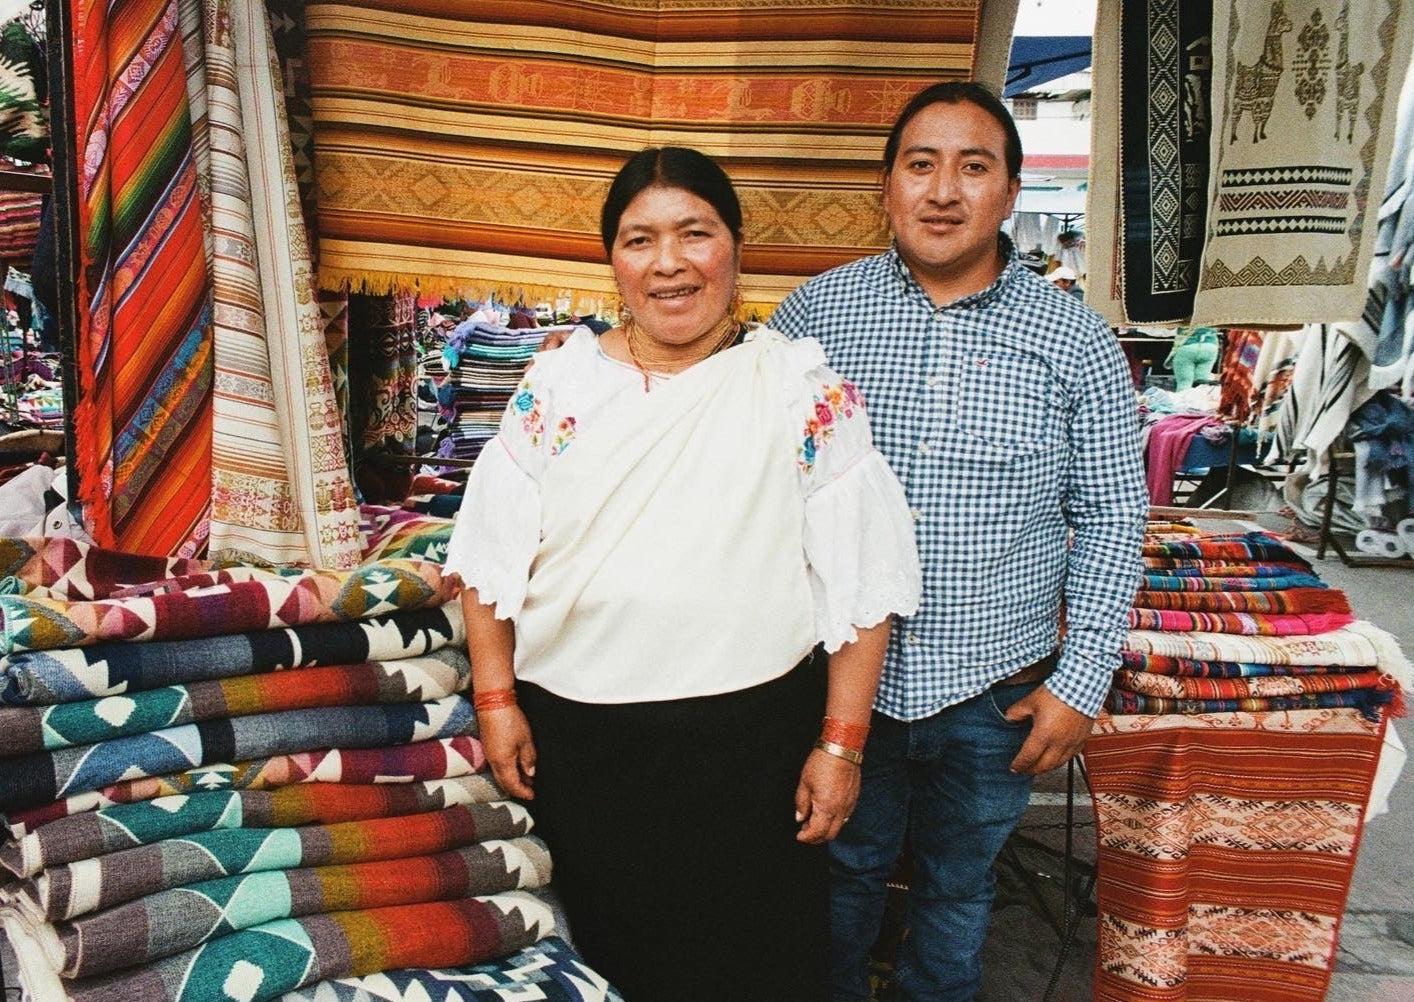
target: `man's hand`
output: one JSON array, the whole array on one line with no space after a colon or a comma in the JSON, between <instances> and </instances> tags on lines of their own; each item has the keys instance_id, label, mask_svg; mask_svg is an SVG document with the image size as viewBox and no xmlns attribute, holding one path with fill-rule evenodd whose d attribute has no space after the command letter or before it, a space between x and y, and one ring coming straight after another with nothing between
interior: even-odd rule
<instances>
[{"instance_id":1,"label":"man's hand","mask_svg":"<svg viewBox=\"0 0 1414 1002\"><path fill-rule=\"evenodd\" d=\"M801 842L817 844L834 839L854 808L860 788L860 768L855 764L817 749L812 751L804 766L795 796L796 820L802 824L796 839Z\"/></svg>"},{"instance_id":2,"label":"man's hand","mask_svg":"<svg viewBox=\"0 0 1414 1002\"><path fill-rule=\"evenodd\" d=\"M513 797L525 800L534 799L533 780L535 770L536 752L528 722L524 714L518 706L506 706L478 714L480 741L495 778L502 788Z\"/></svg>"},{"instance_id":3,"label":"man's hand","mask_svg":"<svg viewBox=\"0 0 1414 1002\"><path fill-rule=\"evenodd\" d=\"M1067 705L1042 685L1007 709L1005 716L1010 721L1019 722L1029 719L1032 725L1031 731L1010 766L1011 771L1035 776L1064 764L1080 751L1093 726L1094 720Z\"/></svg>"}]
</instances>

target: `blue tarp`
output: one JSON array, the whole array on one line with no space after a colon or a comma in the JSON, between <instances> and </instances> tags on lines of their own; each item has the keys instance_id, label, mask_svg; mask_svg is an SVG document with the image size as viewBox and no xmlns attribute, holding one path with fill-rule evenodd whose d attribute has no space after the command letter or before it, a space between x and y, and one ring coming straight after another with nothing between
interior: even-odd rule
<instances>
[{"instance_id":1,"label":"blue tarp","mask_svg":"<svg viewBox=\"0 0 1414 1002\"><path fill-rule=\"evenodd\" d=\"M1092 39L1090 35L1078 36L1018 36L1013 38L1004 92L1006 98L1037 88L1050 81L1087 68L1092 61Z\"/></svg>"}]
</instances>

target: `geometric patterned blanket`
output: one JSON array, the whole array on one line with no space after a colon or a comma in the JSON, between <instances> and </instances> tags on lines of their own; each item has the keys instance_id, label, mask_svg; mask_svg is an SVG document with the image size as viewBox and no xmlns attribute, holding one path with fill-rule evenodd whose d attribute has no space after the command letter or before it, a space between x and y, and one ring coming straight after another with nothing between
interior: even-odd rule
<instances>
[{"instance_id":1,"label":"geometric patterned blanket","mask_svg":"<svg viewBox=\"0 0 1414 1002\"><path fill-rule=\"evenodd\" d=\"M470 676L470 662L460 648L450 647L423 657L345 665L296 668L273 674L254 674L49 706L0 707L0 757L95 743L185 724L281 711L388 703L424 702L441 699L465 689Z\"/></svg>"},{"instance_id":2,"label":"geometric patterned blanket","mask_svg":"<svg viewBox=\"0 0 1414 1002\"><path fill-rule=\"evenodd\" d=\"M515 891L492 896L338 912L271 922L224 936L187 952L132 971L95 979L69 982L67 996L73 1002L182 1002L201 999L238 999L244 1002L266 1002L294 989L325 979L364 975L401 967L443 967L476 963L523 948L555 930L550 906L526 891Z\"/></svg>"},{"instance_id":3,"label":"geometric patterned blanket","mask_svg":"<svg viewBox=\"0 0 1414 1002\"><path fill-rule=\"evenodd\" d=\"M61 818L0 847L0 863L18 878L32 877L45 869L201 831L235 828L269 828L387 818L434 811L461 804L488 803L505 797L485 773L423 782L370 784L306 783L269 790L230 790L198 792L115 806Z\"/></svg>"},{"instance_id":4,"label":"geometric patterned blanket","mask_svg":"<svg viewBox=\"0 0 1414 1002\"><path fill-rule=\"evenodd\" d=\"M200 882L160 892L85 917L56 923L49 960L64 977L91 977L179 953L220 936L277 919L467 897L543 887L550 881L551 861L543 843L532 837L487 841L435 854L340 865L265 871Z\"/></svg>"},{"instance_id":5,"label":"geometric patterned blanket","mask_svg":"<svg viewBox=\"0 0 1414 1002\"><path fill-rule=\"evenodd\" d=\"M382 782L414 782L469 775L483 770L486 762L479 740L468 735L389 747L357 749L333 749L282 755L229 764L221 763L163 776L124 780L97 791L86 792L31 808L10 812L6 819L14 836L19 837L41 825L63 817L120 804L208 790L265 790L303 783L321 782L364 784Z\"/></svg>"},{"instance_id":6,"label":"geometric patterned blanket","mask_svg":"<svg viewBox=\"0 0 1414 1002\"><path fill-rule=\"evenodd\" d=\"M171 641L115 642L85 647L14 653L0 660L0 702L17 705L71 702L199 681L313 665L344 665L415 657L463 643L464 633L460 604L450 601L444 605L383 615L355 622L323 623Z\"/></svg>"},{"instance_id":7,"label":"geometric patterned blanket","mask_svg":"<svg viewBox=\"0 0 1414 1002\"><path fill-rule=\"evenodd\" d=\"M521 951L492 962L454 969L400 969L362 977L326 981L282 996L279 1002L428 1002L508 1002L519 997L542 1002L625 1002L619 994L594 970L588 967L565 940L552 935Z\"/></svg>"},{"instance_id":8,"label":"geometric patterned blanket","mask_svg":"<svg viewBox=\"0 0 1414 1002\"><path fill-rule=\"evenodd\" d=\"M364 561L406 558L428 560L440 564L444 562L454 520L393 507L365 504L360 507L365 533Z\"/></svg>"},{"instance_id":9,"label":"geometric patterned blanket","mask_svg":"<svg viewBox=\"0 0 1414 1002\"><path fill-rule=\"evenodd\" d=\"M254 872L337 865L429 855L489 840L518 838L529 834L533 822L523 807L510 801L466 805L410 816L282 828L221 829L194 833L49 869L12 887L8 893L37 916L52 920L72 918L185 885Z\"/></svg>"},{"instance_id":10,"label":"geometric patterned blanket","mask_svg":"<svg viewBox=\"0 0 1414 1002\"><path fill-rule=\"evenodd\" d=\"M348 749L381 747L476 734L476 718L469 699L456 693L435 702L365 706L331 706L212 720L75 747L30 754L0 761L0 811L33 807L140 777L160 776L206 765L237 762L333 747Z\"/></svg>"},{"instance_id":11,"label":"geometric patterned blanket","mask_svg":"<svg viewBox=\"0 0 1414 1002\"><path fill-rule=\"evenodd\" d=\"M1208 715L1100 716L1084 750L1097 821L1099 934L1094 996L1097 1002L1182 1002L1189 999L1241 999L1245 1002L1319 1002L1325 995L1385 725L1350 709Z\"/></svg>"},{"instance_id":12,"label":"geometric patterned blanket","mask_svg":"<svg viewBox=\"0 0 1414 1002\"><path fill-rule=\"evenodd\" d=\"M48 597L37 589L29 594L0 596L0 614L3 618L0 655L16 651L82 646L110 640L139 641L192 638L325 622L356 621L403 610L442 605L455 597L459 587L451 580L443 578L437 565L423 561L395 560L344 571L311 570L282 574L276 572L242 573L228 583L218 571L165 583L158 594L89 600Z\"/></svg>"}]
</instances>

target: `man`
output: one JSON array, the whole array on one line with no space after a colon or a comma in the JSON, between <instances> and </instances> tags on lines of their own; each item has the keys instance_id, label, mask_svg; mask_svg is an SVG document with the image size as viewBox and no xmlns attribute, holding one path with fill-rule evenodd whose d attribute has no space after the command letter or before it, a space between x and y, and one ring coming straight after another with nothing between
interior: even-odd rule
<instances>
[{"instance_id":1,"label":"man","mask_svg":"<svg viewBox=\"0 0 1414 1002\"><path fill-rule=\"evenodd\" d=\"M1058 266L1044 277L1059 289L1083 301L1084 291L1078 284L1078 277L1072 269L1066 266Z\"/></svg>"},{"instance_id":2,"label":"man","mask_svg":"<svg viewBox=\"0 0 1414 1002\"><path fill-rule=\"evenodd\" d=\"M1015 125L997 97L977 83L944 83L924 89L902 110L884 149L883 204L894 238L889 251L842 266L805 283L778 308L771 324L793 335L820 338L834 367L862 388L878 445L904 483L913 510L925 577L920 612L895 626L864 754L861 798L833 847L832 977L835 1002L868 999L867 953L879 932L888 879L906 838L913 854L906 936L896 971L897 996L909 1002L970 1001L977 991L993 893L992 862L1028 804L1033 776L1065 763L1082 747L1109 686L1139 575L1139 547L1147 505L1132 387L1120 347L1099 315L1021 266L1001 228L1017 197L1022 153ZM1067 627L1057 655L1063 600Z\"/></svg>"}]
</instances>

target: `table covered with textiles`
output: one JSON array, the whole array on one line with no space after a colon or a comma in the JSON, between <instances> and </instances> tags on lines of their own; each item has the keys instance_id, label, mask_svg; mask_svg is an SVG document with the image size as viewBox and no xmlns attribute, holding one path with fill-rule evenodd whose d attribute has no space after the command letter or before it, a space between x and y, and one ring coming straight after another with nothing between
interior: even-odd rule
<instances>
[{"instance_id":1,"label":"table covered with textiles","mask_svg":"<svg viewBox=\"0 0 1414 1002\"><path fill-rule=\"evenodd\" d=\"M349 571L256 568L115 553L67 539L0 539L0 923L14 948L26 997L37 1002L215 1002L411 1000L619 1000L561 936L549 885L552 863L525 807L507 799L490 777L477 737L456 583L432 560L399 555L436 553L446 520L389 519L384 512L370 537L369 562Z\"/></svg>"},{"instance_id":2,"label":"table covered with textiles","mask_svg":"<svg viewBox=\"0 0 1414 1002\"><path fill-rule=\"evenodd\" d=\"M1199 999L1238 1002L1315 1002L1325 997L1361 836L1385 751L1403 751L1386 742L1388 719L1401 712L1413 672L1392 635L1355 619L1342 593L1323 584L1305 561L1277 538L1263 534L1201 536L1185 526L1152 526L1145 545L1145 574L1109 700L1083 753L1096 812L1099 921L1094 997L1099 1002L1185 1002Z\"/></svg>"}]
</instances>

